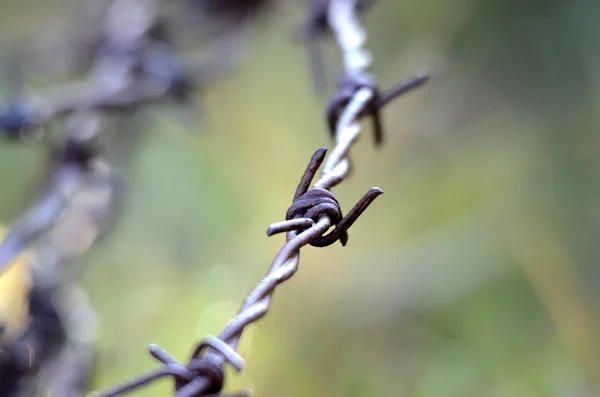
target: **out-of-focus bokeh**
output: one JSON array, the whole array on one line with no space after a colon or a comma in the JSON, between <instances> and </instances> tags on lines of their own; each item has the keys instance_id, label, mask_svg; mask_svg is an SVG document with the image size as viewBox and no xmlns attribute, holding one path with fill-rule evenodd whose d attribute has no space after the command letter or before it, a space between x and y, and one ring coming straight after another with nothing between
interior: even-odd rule
<instances>
[{"instance_id":1,"label":"out-of-focus bokeh","mask_svg":"<svg viewBox=\"0 0 600 397\"><path fill-rule=\"evenodd\" d=\"M431 83L385 108L385 146L374 149L369 123L351 155L354 168L350 179L333 190L346 212L369 187L380 186L385 192L353 226L347 247L304 248L298 273L276 291L269 314L244 334L240 351L247 363L242 374L228 373L227 390L249 387L259 396L569 397L600 395L599 299L600 179L600 65L600 5L597 1L379 0L364 17L374 63L370 70L384 89L424 69L432 73ZM314 94L305 48L293 41L308 9L304 1L280 1L248 31L242 59L230 77L209 83L199 97L199 121L175 106L154 106L140 113L141 123L121 124L119 134L141 134L136 151L117 154L126 179L124 207L113 231L81 263L84 285L98 318L97 364L90 389L106 388L155 367L147 351L147 343L156 343L184 361L197 340L221 330L268 267L285 240L282 236L266 238L267 225L283 219L305 166L316 148L332 146L323 113L340 65L339 51L330 37L324 45L329 88L324 96ZM16 39L25 49L73 23L94 1L30 0L0 3L1 57ZM46 165L43 146L0 143L0 221L8 226L26 207ZM61 79L37 60L27 75L27 89L37 93ZM172 391L172 382L165 382L133 395L164 396Z\"/></svg>"}]
</instances>

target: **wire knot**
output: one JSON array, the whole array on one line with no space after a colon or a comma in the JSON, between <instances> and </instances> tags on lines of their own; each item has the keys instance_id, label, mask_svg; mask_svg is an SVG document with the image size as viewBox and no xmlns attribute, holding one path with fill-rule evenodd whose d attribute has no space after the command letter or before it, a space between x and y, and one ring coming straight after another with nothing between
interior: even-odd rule
<instances>
[{"instance_id":1,"label":"wire knot","mask_svg":"<svg viewBox=\"0 0 600 397\"><path fill-rule=\"evenodd\" d=\"M224 361L230 363L237 372L242 371L245 361L236 353L234 349L221 340L213 336L209 336L199 343L192 354L187 366L183 365L164 350L156 345L150 345L149 349L152 356L164 364L166 368L159 375L172 375L175 383L176 396L195 397L218 394L224 385L224 376L223 363L217 355L204 355L205 351L209 348L222 357ZM155 376L151 379L147 378L108 395L115 396L134 389L159 377Z\"/></svg>"},{"instance_id":2,"label":"wire knot","mask_svg":"<svg viewBox=\"0 0 600 397\"><path fill-rule=\"evenodd\" d=\"M372 117L375 140L375 145L380 145L382 141L382 133L378 102L381 98L381 93L374 80L365 75L343 75L337 78L338 89L337 93L327 106L327 119L329 131L333 138L335 138L337 125L340 118L347 106L359 90L363 88L368 88L372 90L373 94L370 100L366 102L360 112L358 118L367 115Z\"/></svg>"},{"instance_id":3,"label":"wire knot","mask_svg":"<svg viewBox=\"0 0 600 397\"><path fill-rule=\"evenodd\" d=\"M220 365L211 360L201 359L197 359L188 364L187 369L193 373L195 377L194 379L201 378L208 380L208 386L203 390L189 391L191 392L186 394L190 397L201 397L208 394L217 394L222 390L224 383L224 372ZM175 377L175 390L178 392L187 387L191 388L192 381L179 377Z\"/></svg>"},{"instance_id":4,"label":"wire knot","mask_svg":"<svg viewBox=\"0 0 600 397\"><path fill-rule=\"evenodd\" d=\"M331 220L332 224L337 225L343 218L342 211L338 202L334 195L327 190L320 188L313 188L295 199L286 214L286 220L302 218L309 219L316 223L321 217L326 216ZM348 238L347 232L343 230L338 237L342 245L346 245ZM318 244L319 238L310 243L311 245Z\"/></svg>"},{"instance_id":5,"label":"wire knot","mask_svg":"<svg viewBox=\"0 0 600 397\"><path fill-rule=\"evenodd\" d=\"M405 82L399 84L386 93L382 94L375 81L367 75L351 75L345 74L337 78L338 88L337 93L327 106L326 115L329 130L332 137L335 138L338 123L341 116L358 91L364 88L370 89L373 94L369 101L365 103L359 113L357 118L368 116L372 118L375 145L380 146L383 140L383 134L380 110L391 101L425 83L430 77L426 74L418 75Z\"/></svg>"},{"instance_id":6,"label":"wire knot","mask_svg":"<svg viewBox=\"0 0 600 397\"><path fill-rule=\"evenodd\" d=\"M237 354L233 348L214 336L209 336L200 342L195 349L187 365L183 365L166 351L155 344L149 345L149 351L152 356L163 364L163 367L140 377L135 380L104 392L88 395L88 397L117 397L133 391L164 377L172 377L175 383L176 397L188 397L219 396L224 397L220 392L224 383L224 373L223 366L225 362L231 364L237 372L241 371L244 365L244 360ZM204 355L205 351L210 348L214 351ZM246 396L242 392L235 396Z\"/></svg>"},{"instance_id":7,"label":"wire knot","mask_svg":"<svg viewBox=\"0 0 600 397\"><path fill-rule=\"evenodd\" d=\"M344 247L348 240L347 231L358 218L374 200L378 196L384 192L380 189L375 187L369 190L350 211L344 218L338 201L330 191L319 187L309 188L315 174L324 160L328 149L320 148L312 157L298 186L291 205L286 214L286 221L271 225L267 231L268 236L294 230L299 232L308 229L324 217L328 217L335 228L328 234L314 236L309 244L316 247L325 247L339 241Z\"/></svg>"},{"instance_id":8,"label":"wire knot","mask_svg":"<svg viewBox=\"0 0 600 397\"><path fill-rule=\"evenodd\" d=\"M196 392L196 394L187 394L191 397L199 397L206 394L215 394L220 392L224 383L224 374L222 364L216 361L215 357L205 354L207 349L211 349L218 353L228 363L238 372L242 371L244 364L244 360L233 348L220 339L213 336L209 336L202 340L197 346L192 354L187 368L198 376L207 378L209 382L209 386L201 392ZM182 389L189 382L176 381L176 391Z\"/></svg>"}]
</instances>

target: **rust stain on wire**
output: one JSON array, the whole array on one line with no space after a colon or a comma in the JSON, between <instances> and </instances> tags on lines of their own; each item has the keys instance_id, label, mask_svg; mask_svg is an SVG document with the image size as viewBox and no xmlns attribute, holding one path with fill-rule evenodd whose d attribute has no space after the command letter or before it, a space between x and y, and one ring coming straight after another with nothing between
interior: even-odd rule
<instances>
[{"instance_id":1,"label":"rust stain on wire","mask_svg":"<svg viewBox=\"0 0 600 397\"><path fill-rule=\"evenodd\" d=\"M281 284L293 276L298 269L300 249L307 245L323 247L338 241L344 246L347 241L349 228L383 190L375 187L369 190L344 217L340 206L331 189L346 179L350 171L349 152L361 133L359 121L361 117L370 116L373 120L376 143L381 143L383 135L379 115L381 108L397 97L423 84L427 79L427 75L420 75L394 88L385 94L381 94L374 82L364 72L371 62L371 55L363 48L367 35L357 20L356 13L358 9L356 1L348 0L338 0L322 1L318 0L316 22L309 32L324 30L323 4L326 4L326 20L342 51L345 69L336 95L327 108L326 116L330 130L337 142L323 168L320 179L310 188L313 178L324 161L326 149L317 150L310 161L294 195L292 204L286 214L286 220L271 225L267 232L269 236L286 231L286 242L273 261L268 272L244 301L238 313L217 337L208 337L197 346L186 364L182 364L156 345L149 346L151 355L163 364L161 368L108 391L91 393L89 397L115 397L140 388L160 378L173 377L175 382L175 397L196 397L220 394L224 381L223 366L228 364L238 371L242 370L243 360L235 351L245 328L261 319L268 312L274 290Z\"/></svg>"}]
</instances>

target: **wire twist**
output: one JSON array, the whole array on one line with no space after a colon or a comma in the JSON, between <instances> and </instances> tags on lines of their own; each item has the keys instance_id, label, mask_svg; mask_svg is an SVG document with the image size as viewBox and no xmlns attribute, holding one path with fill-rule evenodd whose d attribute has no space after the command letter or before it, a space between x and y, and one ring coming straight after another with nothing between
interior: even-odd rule
<instances>
[{"instance_id":1,"label":"wire twist","mask_svg":"<svg viewBox=\"0 0 600 397\"><path fill-rule=\"evenodd\" d=\"M202 370L194 372L192 365L194 359L184 368L173 359L163 359L164 367L133 382L102 394L93 394L94 397L114 397L137 388L160 376L172 376L176 378L176 388L175 397L199 397L219 392L222 378L216 376L216 369L239 358L234 353L245 328L261 319L268 311L274 291L281 284L293 276L298 269L301 248L307 245L323 247L338 241L344 246L348 240L347 230L375 199L384 192L377 187L371 188L347 214L343 217L339 203L330 190L345 179L350 172L349 151L360 136L361 130L359 120L362 116L378 117L378 111L392 99L422 84L428 77L423 76L401 85L385 95L380 95L378 89L366 76L364 72L371 62L370 54L362 48L366 39L366 34L356 19L357 6L355 0L329 0L328 5L328 23L336 38L343 54L345 69L343 83L328 108L328 122L331 130L335 132L336 144L324 166L319 180L309 189L315 175L324 161L327 149L320 149L315 152L300 181L293 198L293 202L287 212L285 221L272 224L267 231L268 236L286 231L286 242L274 259L268 272L244 301L238 313L217 337L224 345L206 346ZM377 134L382 132L380 127L376 133L376 141L380 141ZM216 366L208 373L209 363Z\"/></svg>"}]
</instances>

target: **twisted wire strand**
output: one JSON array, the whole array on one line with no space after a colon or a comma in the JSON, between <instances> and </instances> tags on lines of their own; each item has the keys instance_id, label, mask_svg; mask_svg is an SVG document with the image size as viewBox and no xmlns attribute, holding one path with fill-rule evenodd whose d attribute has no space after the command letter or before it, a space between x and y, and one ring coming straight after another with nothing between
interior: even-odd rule
<instances>
[{"instance_id":1,"label":"twisted wire strand","mask_svg":"<svg viewBox=\"0 0 600 397\"><path fill-rule=\"evenodd\" d=\"M264 316L269 308L273 292L277 286L287 280L297 271L301 248L326 232L332 225L331 219L324 215L308 229L300 233L295 230L287 231L286 243L274 259L268 273L258 284L245 300L238 314L218 337L234 348L237 346L244 328ZM350 168L347 156L352 146L359 138L361 131L360 124L356 120L365 103L371 99L373 94L367 89L362 89L357 93L344 112L337 127L337 141L323 169L321 178L315 183L314 187L328 190L345 180ZM355 18L355 0L332 0L329 10L329 22L335 33L344 56L344 63L347 71L361 73L370 64L370 56L363 50L366 34ZM309 223L308 219L291 220L289 224L298 227L298 222ZM284 230L288 222L281 222L272 226ZM295 199L299 196L297 191Z\"/></svg>"},{"instance_id":2,"label":"twisted wire strand","mask_svg":"<svg viewBox=\"0 0 600 397\"><path fill-rule=\"evenodd\" d=\"M267 235L286 231L286 242L274 259L268 272L245 299L238 313L217 337L228 346L229 357L224 353L223 348L208 347L206 356L201 357L195 351L189 364L199 358L220 368L226 363L232 361L231 356L237 347L245 328L265 316L270 306L275 289L295 274L298 269L301 248L322 237L332 226L336 226L328 214L324 213L315 220L307 217L290 219L270 225ZM328 191L346 178L350 170L348 155L351 148L358 140L361 130L358 120L366 105L375 96L372 88L363 88L356 91L343 112L336 127L336 144L324 166L320 179L314 185L313 190L323 189ZM366 34L358 22L355 13L355 0L331 0L328 16L329 24L334 32L343 54L345 69L348 74L361 75L371 62L371 55L363 48L366 38ZM184 376L176 374L165 367L139 379L104 393L94 393L93 397L114 397L138 388L157 377L172 375L181 381ZM197 377L176 390L174 397L190 397L206 395L212 384L208 377L200 373ZM306 193L314 175L324 159L326 149L316 151L299 185L293 200L297 200ZM374 187L348 214L345 229L349 227L352 223L382 191ZM169 364L171 369L175 362L170 361Z\"/></svg>"},{"instance_id":3,"label":"twisted wire strand","mask_svg":"<svg viewBox=\"0 0 600 397\"><path fill-rule=\"evenodd\" d=\"M82 109L109 112L127 112L138 107L168 99L180 102L188 102L198 107L191 92L205 88L207 82L221 78L232 72L238 61L220 47L212 50L208 57L201 52L185 59L173 51L173 43L166 37L154 37L154 31L163 24L159 1L113 0L105 9L103 28L97 41L101 43L92 53L91 73L88 79L59 86L46 91L44 95L18 99L0 113L0 128L5 138L16 140L39 140L42 135L38 127L59 117L68 116ZM133 70L139 67L143 68L143 77L133 75ZM234 40L230 39L220 45L235 45Z\"/></svg>"}]
</instances>

